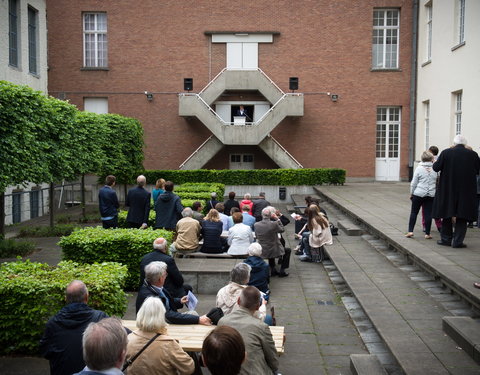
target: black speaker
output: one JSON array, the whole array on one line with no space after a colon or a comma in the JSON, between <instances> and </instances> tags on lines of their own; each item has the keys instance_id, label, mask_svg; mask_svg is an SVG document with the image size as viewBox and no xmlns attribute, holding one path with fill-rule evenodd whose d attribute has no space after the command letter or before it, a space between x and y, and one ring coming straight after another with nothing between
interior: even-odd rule
<instances>
[{"instance_id":1,"label":"black speaker","mask_svg":"<svg viewBox=\"0 0 480 375\"><path fill-rule=\"evenodd\" d=\"M184 78L184 89L185 91L189 91L193 90L193 78Z\"/></svg>"},{"instance_id":2,"label":"black speaker","mask_svg":"<svg viewBox=\"0 0 480 375\"><path fill-rule=\"evenodd\" d=\"M290 77L289 82L289 89L292 90L298 90L298 84L299 82L298 77Z\"/></svg>"}]
</instances>

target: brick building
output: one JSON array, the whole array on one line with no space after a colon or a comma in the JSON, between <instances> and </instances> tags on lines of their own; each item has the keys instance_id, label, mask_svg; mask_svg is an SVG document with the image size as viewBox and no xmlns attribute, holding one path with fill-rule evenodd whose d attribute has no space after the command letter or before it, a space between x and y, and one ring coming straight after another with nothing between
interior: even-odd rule
<instances>
[{"instance_id":1,"label":"brick building","mask_svg":"<svg viewBox=\"0 0 480 375\"><path fill-rule=\"evenodd\" d=\"M375 178L379 180L395 180L408 178L412 49L413 5L411 0L313 1L278 1L232 2L208 0L192 2L144 0L134 7L129 1L95 0L47 0L48 34L49 93L56 97L69 100L79 108L99 112L110 112L138 118L145 127L145 167L149 169L215 168L337 167L346 169L348 178ZM292 93L289 77L298 77L300 87ZM184 78L193 78L193 89L185 94ZM234 116L241 105L245 106L247 117Z\"/></svg>"}]
</instances>

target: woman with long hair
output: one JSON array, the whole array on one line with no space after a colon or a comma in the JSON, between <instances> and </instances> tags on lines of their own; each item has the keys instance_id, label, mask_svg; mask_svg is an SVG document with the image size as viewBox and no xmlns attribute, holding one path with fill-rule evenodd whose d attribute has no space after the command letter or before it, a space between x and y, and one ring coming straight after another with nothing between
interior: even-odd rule
<instances>
[{"instance_id":1,"label":"woman with long hair","mask_svg":"<svg viewBox=\"0 0 480 375\"><path fill-rule=\"evenodd\" d=\"M220 253L224 252L224 246L226 241L222 239L223 224L220 218L218 211L215 209L211 209L207 215L201 223L201 232L203 239L203 243L202 247L200 251L206 253Z\"/></svg>"},{"instance_id":2,"label":"woman with long hair","mask_svg":"<svg viewBox=\"0 0 480 375\"><path fill-rule=\"evenodd\" d=\"M311 204L308 208L308 217L306 226L310 233L308 240L304 237L305 253L306 254L299 258L304 261L311 261L322 262L324 251L323 246L326 244L333 244L332 234L331 233L328 220L317 205Z\"/></svg>"}]
</instances>

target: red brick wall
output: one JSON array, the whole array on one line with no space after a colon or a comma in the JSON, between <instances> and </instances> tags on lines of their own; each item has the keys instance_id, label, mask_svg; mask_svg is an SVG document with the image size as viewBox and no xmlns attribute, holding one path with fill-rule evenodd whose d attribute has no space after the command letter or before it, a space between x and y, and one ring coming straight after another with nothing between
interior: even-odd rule
<instances>
[{"instance_id":1,"label":"red brick wall","mask_svg":"<svg viewBox=\"0 0 480 375\"><path fill-rule=\"evenodd\" d=\"M412 0L380 0L348 1L314 0L295 3L288 1L267 1L243 2L240 17L238 3L208 0L191 2L144 0L132 6L136 2L105 0L64 1L47 0L49 49L49 89L52 96L65 91L68 99L82 109L84 96L108 96L110 112L139 118L145 129L145 168L176 168L211 134L197 119L184 119L178 115L178 100L176 93L183 91L183 77L194 78L194 92L200 91L226 64L226 44L210 44L206 31L279 31L272 44L259 44L259 67L282 89L288 92L288 77L299 76L300 92L305 93L304 117L286 118L271 134L305 167L344 167L349 177L375 177L375 133L376 109L378 105L402 106L401 145L401 177L407 178L412 6ZM372 15L374 7L393 7L401 9L399 72L371 72ZM82 11L107 11L108 25L109 71L82 71ZM225 148L206 165L212 168L227 168L229 148ZM276 166L262 151L255 147L256 167ZM339 94L339 100L335 103L321 91ZM143 91L154 92L154 101L147 101Z\"/></svg>"}]
</instances>

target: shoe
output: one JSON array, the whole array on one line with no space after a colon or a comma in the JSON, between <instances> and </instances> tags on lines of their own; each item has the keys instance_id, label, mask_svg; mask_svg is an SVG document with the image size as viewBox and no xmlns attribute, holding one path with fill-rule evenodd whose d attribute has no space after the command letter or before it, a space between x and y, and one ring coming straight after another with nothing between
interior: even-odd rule
<instances>
[{"instance_id":1,"label":"shoe","mask_svg":"<svg viewBox=\"0 0 480 375\"><path fill-rule=\"evenodd\" d=\"M297 250L296 252L295 250L295 255L300 255L298 256L303 255L303 251L299 250Z\"/></svg>"},{"instance_id":2,"label":"shoe","mask_svg":"<svg viewBox=\"0 0 480 375\"><path fill-rule=\"evenodd\" d=\"M303 262L310 262L312 261L311 257L310 257L306 255L303 255L299 257L299 260Z\"/></svg>"},{"instance_id":3,"label":"shoe","mask_svg":"<svg viewBox=\"0 0 480 375\"><path fill-rule=\"evenodd\" d=\"M289 275L289 273L288 273L283 270L282 272L281 270L278 274L278 277L282 278L284 277L288 277Z\"/></svg>"},{"instance_id":4,"label":"shoe","mask_svg":"<svg viewBox=\"0 0 480 375\"><path fill-rule=\"evenodd\" d=\"M467 245L463 243L455 246L452 246L452 248L466 248L467 246Z\"/></svg>"},{"instance_id":5,"label":"shoe","mask_svg":"<svg viewBox=\"0 0 480 375\"><path fill-rule=\"evenodd\" d=\"M275 310L273 305L270 310L272 319L272 326L276 326L276 323Z\"/></svg>"},{"instance_id":6,"label":"shoe","mask_svg":"<svg viewBox=\"0 0 480 375\"><path fill-rule=\"evenodd\" d=\"M473 223L469 223L467 227L469 228L473 228Z\"/></svg>"},{"instance_id":7,"label":"shoe","mask_svg":"<svg viewBox=\"0 0 480 375\"><path fill-rule=\"evenodd\" d=\"M441 240L437 240L437 244L443 246L451 246L450 244Z\"/></svg>"},{"instance_id":8,"label":"shoe","mask_svg":"<svg viewBox=\"0 0 480 375\"><path fill-rule=\"evenodd\" d=\"M271 271L270 276L273 277L278 276L279 273L277 273L279 272L275 270L277 269L271 269Z\"/></svg>"},{"instance_id":9,"label":"shoe","mask_svg":"<svg viewBox=\"0 0 480 375\"><path fill-rule=\"evenodd\" d=\"M480 289L480 282L476 282L472 285L474 285L474 287Z\"/></svg>"},{"instance_id":10,"label":"shoe","mask_svg":"<svg viewBox=\"0 0 480 375\"><path fill-rule=\"evenodd\" d=\"M425 239L432 239L432 236L430 235L425 235Z\"/></svg>"},{"instance_id":11,"label":"shoe","mask_svg":"<svg viewBox=\"0 0 480 375\"><path fill-rule=\"evenodd\" d=\"M413 232L407 232L409 233L405 234L405 237L410 238L411 238L415 235L414 234Z\"/></svg>"}]
</instances>

